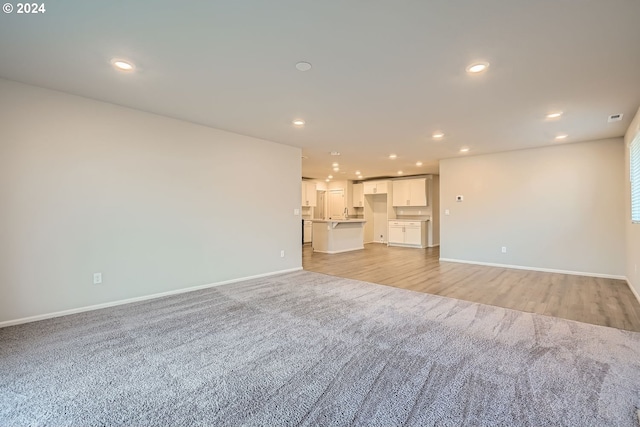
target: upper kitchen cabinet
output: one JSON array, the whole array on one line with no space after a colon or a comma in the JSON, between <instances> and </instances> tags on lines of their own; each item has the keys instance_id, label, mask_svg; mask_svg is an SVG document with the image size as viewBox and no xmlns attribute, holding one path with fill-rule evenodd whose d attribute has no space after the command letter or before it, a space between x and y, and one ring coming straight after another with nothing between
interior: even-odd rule
<instances>
[{"instance_id":1,"label":"upper kitchen cabinet","mask_svg":"<svg viewBox=\"0 0 640 427\"><path fill-rule=\"evenodd\" d=\"M367 181L362 184L364 185L363 190L365 195L374 194L387 194L388 190L388 181Z\"/></svg>"},{"instance_id":2,"label":"upper kitchen cabinet","mask_svg":"<svg viewBox=\"0 0 640 427\"><path fill-rule=\"evenodd\" d=\"M427 201L428 187L426 178L417 178L415 179L411 179L395 180L392 182L393 186L393 190L392 205L395 207L402 207L411 206L420 207L428 205Z\"/></svg>"},{"instance_id":3,"label":"upper kitchen cabinet","mask_svg":"<svg viewBox=\"0 0 640 427\"><path fill-rule=\"evenodd\" d=\"M362 183L358 184L353 184L352 189L352 204L354 208L360 207L364 207L364 185L365 184Z\"/></svg>"},{"instance_id":4,"label":"upper kitchen cabinet","mask_svg":"<svg viewBox=\"0 0 640 427\"><path fill-rule=\"evenodd\" d=\"M301 203L303 207L316 207L317 203L316 204L317 196L317 190L316 183L307 181L302 181L301 192L302 190L301 199Z\"/></svg>"}]
</instances>

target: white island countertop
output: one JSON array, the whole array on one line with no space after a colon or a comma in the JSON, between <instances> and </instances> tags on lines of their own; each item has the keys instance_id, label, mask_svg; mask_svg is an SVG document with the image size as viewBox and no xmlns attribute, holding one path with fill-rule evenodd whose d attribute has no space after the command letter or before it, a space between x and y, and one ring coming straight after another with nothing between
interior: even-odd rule
<instances>
[{"instance_id":1,"label":"white island countertop","mask_svg":"<svg viewBox=\"0 0 640 427\"><path fill-rule=\"evenodd\" d=\"M332 254L337 253L355 250L364 249L363 242L363 226L366 221L363 219L337 219L319 220L313 219L313 224L312 245L314 252L319 252Z\"/></svg>"}]
</instances>

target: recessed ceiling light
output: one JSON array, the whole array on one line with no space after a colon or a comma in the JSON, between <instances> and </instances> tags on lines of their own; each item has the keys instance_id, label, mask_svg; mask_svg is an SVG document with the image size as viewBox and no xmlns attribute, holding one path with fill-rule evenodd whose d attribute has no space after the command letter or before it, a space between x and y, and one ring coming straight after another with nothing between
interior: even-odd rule
<instances>
[{"instance_id":1,"label":"recessed ceiling light","mask_svg":"<svg viewBox=\"0 0 640 427\"><path fill-rule=\"evenodd\" d=\"M305 121L301 119L294 119L292 123L296 126L300 127L305 125Z\"/></svg>"},{"instance_id":2,"label":"recessed ceiling light","mask_svg":"<svg viewBox=\"0 0 640 427\"><path fill-rule=\"evenodd\" d=\"M390 154L389 157L389 159L396 159L397 157L397 155L395 154Z\"/></svg>"},{"instance_id":3,"label":"recessed ceiling light","mask_svg":"<svg viewBox=\"0 0 640 427\"><path fill-rule=\"evenodd\" d=\"M469 151L470 149L467 147L462 147L461 149L460 147L460 152L465 153Z\"/></svg>"},{"instance_id":4,"label":"recessed ceiling light","mask_svg":"<svg viewBox=\"0 0 640 427\"><path fill-rule=\"evenodd\" d=\"M362 175L358 175L358 179L363 179L363 176Z\"/></svg>"},{"instance_id":5,"label":"recessed ceiling light","mask_svg":"<svg viewBox=\"0 0 640 427\"><path fill-rule=\"evenodd\" d=\"M295 66L297 70L304 72L309 70L312 68L312 64L311 64L308 62L303 61L296 63L296 65Z\"/></svg>"},{"instance_id":6,"label":"recessed ceiling light","mask_svg":"<svg viewBox=\"0 0 640 427\"><path fill-rule=\"evenodd\" d=\"M357 175L361 175L361 173L358 169L355 173Z\"/></svg>"},{"instance_id":7,"label":"recessed ceiling light","mask_svg":"<svg viewBox=\"0 0 640 427\"><path fill-rule=\"evenodd\" d=\"M111 62L112 66L121 71L131 71L134 69L134 65L132 63L119 59L115 59L115 58L111 60Z\"/></svg>"},{"instance_id":8,"label":"recessed ceiling light","mask_svg":"<svg viewBox=\"0 0 640 427\"><path fill-rule=\"evenodd\" d=\"M329 182L330 182L330 179L327 179L324 181Z\"/></svg>"},{"instance_id":9,"label":"recessed ceiling light","mask_svg":"<svg viewBox=\"0 0 640 427\"><path fill-rule=\"evenodd\" d=\"M416 166L420 167L421 166L424 164L420 161L418 161L417 163L416 161Z\"/></svg>"},{"instance_id":10,"label":"recessed ceiling light","mask_svg":"<svg viewBox=\"0 0 640 427\"><path fill-rule=\"evenodd\" d=\"M547 114L546 117L547 119L551 119L558 118L561 116L562 116L563 112L561 111L557 112L555 112Z\"/></svg>"},{"instance_id":11,"label":"recessed ceiling light","mask_svg":"<svg viewBox=\"0 0 640 427\"><path fill-rule=\"evenodd\" d=\"M403 170L402 172L401 170L397 172L398 175L402 175L403 174Z\"/></svg>"},{"instance_id":12,"label":"recessed ceiling light","mask_svg":"<svg viewBox=\"0 0 640 427\"><path fill-rule=\"evenodd\" d=\"M332 162L332 167L339 167L339 163L335 162L333 164Z\"/></svg>"},{"instance_id":13,"label":"recessed ceiling light","mask_svg":"<svg viewBox=\"0 0 640 427\"><path fill-rule=\"evenodd\" d=\"M339 167L334 167L333 170L334 172L338 172L339 171Z\"/></svg>"},{"instance_id":14,"label":"recessed ceiling light","mask_svg":"<svg viewBox=\"0 0 640 427\"><path fill-rule=\"evenodd\" d=\"M475 74L480 73L484 71L489 67L489 63L487 62L479 62L471 64L465 68L468 73Z\"/></svg>"},{"instance_id":15,"label":"recessed ceiling light","mask_svg":"<svg viewBox=\"0 0 640 427\"><path fill-rule=\"evenodd\" d=\"M332 175L328 175L328 179L332 179L334 177Z\"/></svg>"},{"instance_id":16,"label":"recessed ceiling light","mask_svg":"<svg viewBox=\"0 0 640 427\"><path fill-rule=\"evenodd\" d=\"M559 134L554 138L557 140L562 140L567 138L569 136L566 134Z\"/></svg>"},{"instance_id":17,"label":"recessed ceiling light","mask_svg":"<svg viewBox=\"0 0 640 427\"><path fill-rule=\"evenodd\" d=\"M438 131L433 133L432 136L435 139L440 139L444 137L444 133Z\"/></svg>"},{"instance_id":18,"label":"recessed ceiling light","mask_svg":"<svg viewBox=\"0 0 640 427\"><path fill-rule=\"evenodd\" d=\"M335 156L340 156L341 154L341 153L336 151L332 151L331 153L330 151L330 155Z\"/></svg>"}]
</instances>

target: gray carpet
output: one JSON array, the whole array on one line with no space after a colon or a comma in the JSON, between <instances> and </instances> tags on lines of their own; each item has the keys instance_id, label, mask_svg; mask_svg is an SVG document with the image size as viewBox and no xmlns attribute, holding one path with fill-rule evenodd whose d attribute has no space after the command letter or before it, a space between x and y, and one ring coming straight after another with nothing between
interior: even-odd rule
<instances>
[{"instance_id":1,"label":"gray carpet","mask_svg":"<svg viewBox=\"0 0 640 427\"><path fill-rule=\"evenodd\" d=\"M363 425L382 426L637 426L636 408L640 406L640 334L307 272L297 272L149 301L0 329L0 426L42 425L215 426Z\"/></svg>"}]
</instances>

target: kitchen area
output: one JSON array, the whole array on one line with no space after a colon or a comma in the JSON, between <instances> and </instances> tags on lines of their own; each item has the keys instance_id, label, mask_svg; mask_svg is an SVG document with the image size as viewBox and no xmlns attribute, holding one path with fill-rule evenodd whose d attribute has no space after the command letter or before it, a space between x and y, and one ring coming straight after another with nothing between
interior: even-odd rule
<instances>
[{"instance_id":1,"label":"kitchen area","mask_svg":"<svg viewBox=\"0 0 640 427\"><path fill-rule=\"evenodd\" d=\"M376 243L388 246L399 246L413 248L425 248L439 246L439 175L422 175L402 178L375 179L363 181L336 181L302 180L302 244L311 246L314 252L333 254L363 249L365 244Z\"/></svg>"}]
</instances>

